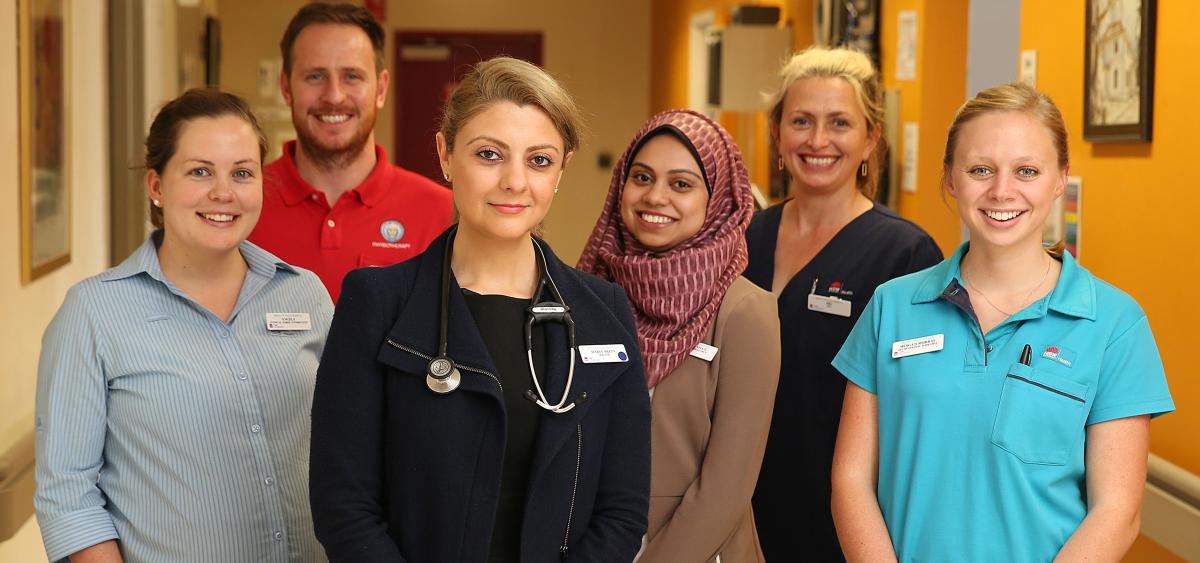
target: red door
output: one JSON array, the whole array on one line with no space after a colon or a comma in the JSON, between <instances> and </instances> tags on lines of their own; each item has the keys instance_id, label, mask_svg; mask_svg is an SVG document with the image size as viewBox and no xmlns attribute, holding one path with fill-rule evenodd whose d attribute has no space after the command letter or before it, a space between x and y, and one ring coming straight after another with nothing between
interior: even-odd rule
<instances>
[{"instance_id":1,"label":"red door","mask_svg":"<svg viewBox=\"0 0 1200 563\"><path fill-rule=\"evenodd\" d=\"M440 127L443 103L463 75L477 62L501 55L523 59L538 65L542 62L542 33L494 33L397 31L394 36L396 70L391 87L395 94L395 163L403 167L440 182L442 178L436 152L434 136Z\"/></svg>"}]
</instances>

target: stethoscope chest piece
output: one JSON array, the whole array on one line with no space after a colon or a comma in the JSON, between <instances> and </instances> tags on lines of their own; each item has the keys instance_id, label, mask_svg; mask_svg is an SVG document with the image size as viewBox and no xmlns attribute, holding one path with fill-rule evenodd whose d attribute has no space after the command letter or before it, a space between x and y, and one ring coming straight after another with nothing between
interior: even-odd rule
<instances>
[{"instance_id":1,"label":"stethoscope chest piece","mask_svg":"<svg viewBox=\"0 0 1200 563\"><path fill-rule=\"evenodd\" d=\"M426 382L429 389L439 394L447 394L457 389L461 382L461 374L452 361L446 357L436 357L428 364Z\"/></svg>"}]
</instances>

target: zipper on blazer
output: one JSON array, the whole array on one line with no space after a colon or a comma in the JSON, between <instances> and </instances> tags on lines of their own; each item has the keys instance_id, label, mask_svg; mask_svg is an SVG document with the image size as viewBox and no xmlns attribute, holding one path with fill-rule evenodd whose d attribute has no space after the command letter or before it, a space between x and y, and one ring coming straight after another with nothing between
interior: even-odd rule
<instances>
[{"instance_id":1,"label":"zipper on blazer","mask_svg":"<svg viewBox=\"0 0 1200 563\"><path fill-rule=\"evenodd\" d=\"M581 467L582 441L582 436L581 423L577 427L577 456L573 487L571 495L570 506L563 543L560 548L560 555L562 560L566 560L568 553L568 547L570 532L576 500L579 479Z\"/></svg>"},{"instance_id":2,"label":"zipper on blazer","mask_svg":"<svg viewBox=\"0 0 1200 563\"><path fill-rule=\"evenodd\" d=\"M1007 377L1019 380L1054 393L1081 403L1087 403L1084 399L1079 397L1059 390L1026 378L1010 373Z\"/></svg>"},{"instance_id":3,"label":"zipper on blazer","mask_svg":"<svg viewBox=\"0 0 1200 563\"><path fill-rule=\"evenodd\" d=\"M490 377L500 388L502 392L504 387L497 376L483 369L472 367L461 364L455 363L455 366L462 371L469 371ZM402 344L396 342L389 338L385 341L390 345L398 349L420 357L430 362L433 358L429 355Z\"/></svg>"}]
</instances>

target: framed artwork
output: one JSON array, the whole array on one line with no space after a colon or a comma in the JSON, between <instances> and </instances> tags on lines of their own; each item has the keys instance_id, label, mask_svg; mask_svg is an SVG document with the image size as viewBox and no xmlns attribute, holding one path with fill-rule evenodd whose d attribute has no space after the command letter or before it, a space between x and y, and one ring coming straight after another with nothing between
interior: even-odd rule
<instances>
[{"instance_id":1,"label":"framed artwork","mask_svg":"<svg viewBox=\"0 0 1200 563\"><path fill-rule=\"evenodd\" d=\"M1153 98L1156 0L1087 0L1086 18L1084 108L1084 139L1090 141L1151 141Z\"/></svg>"},{"instance_id":2,"label":"framed artwork","mask_svg":"<svg viewBox=\"0 0 1200 563\"><path fill-rule=\"evenodd\" d=\"M71 247L67 96L68 89L67 48L67 0L18 0L18 28L20 115L20 182L22 283L27 283L44 275L69 262Z\"/></svg>"}]
</instances>

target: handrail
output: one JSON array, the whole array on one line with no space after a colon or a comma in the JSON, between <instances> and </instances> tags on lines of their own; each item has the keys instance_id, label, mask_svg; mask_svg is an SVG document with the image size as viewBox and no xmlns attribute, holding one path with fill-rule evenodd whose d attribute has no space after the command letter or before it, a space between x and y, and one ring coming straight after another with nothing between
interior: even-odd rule
<instances>
[{"instance_id":1,"label":"handrail","mask_svg":"<svg viewBox=\"0 0 1200 563\"><path fill-rule=\"evenodd\" d=\"M1148 460L1147 482L1156 486L1195 508L1200 509L1200 477L1150 452Z\"/></svg>"}]
</instances>

